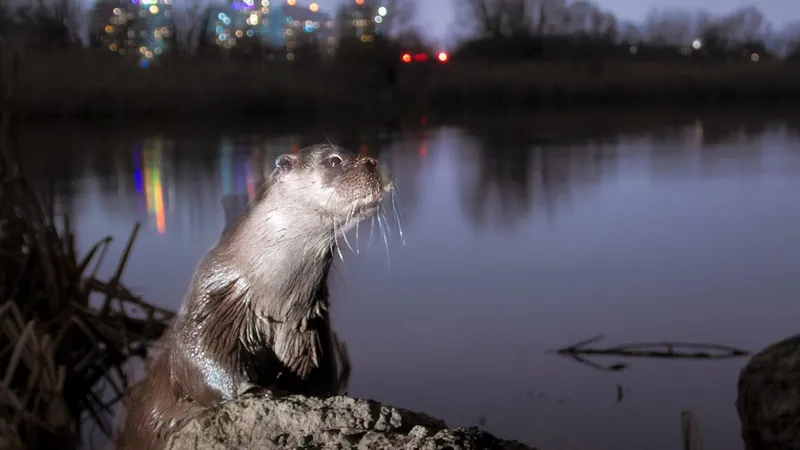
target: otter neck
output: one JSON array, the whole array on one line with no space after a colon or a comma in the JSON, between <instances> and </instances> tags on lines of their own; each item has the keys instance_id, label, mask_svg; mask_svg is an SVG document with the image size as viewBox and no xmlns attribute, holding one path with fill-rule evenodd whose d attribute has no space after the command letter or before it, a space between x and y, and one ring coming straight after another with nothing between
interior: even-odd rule
<instances>
[{"instance_id":1,"label":"otter neck","mask_svg":"<svg viewBox=\"0 0 800 450\"><path fill-rule=\"evenodd\" d=\"M309 208L297 207L289 204L276 209L270 206L276 203L270 200L255 205L249 216L241 225L238 236L247 236L241 243L236 243L243 265L255 269L249 272L248 282L263 292L274 292L285 300L268 306L272 309L277 306L278 310L270 311L290 321L298 321L311 317L320 305L327 302L327 274L332 261L332 248L334 244L334 229L331 221L318 214L309 213Z\"/></svg>"}]
</instances>

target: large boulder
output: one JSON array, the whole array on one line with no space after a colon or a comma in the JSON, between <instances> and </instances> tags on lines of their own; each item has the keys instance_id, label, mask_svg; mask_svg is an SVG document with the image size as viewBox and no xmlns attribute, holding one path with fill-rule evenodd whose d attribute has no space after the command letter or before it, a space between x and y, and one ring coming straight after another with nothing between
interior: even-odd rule
<instances>
[{"instance_id":1,"label":"large boulder","mask_svg":"<svg viewBox=\"0 0 800 450\"><path fill-rule=\"evenodd\" d=\"M534 450L519 442L501 440L477 428L447 428L444 422L426 415L385 405L372 401L339 396L324 399L294 395L273 397L260 397L251 395L216 407L189 422L171 438L167 446L168 450L205 449L287 449L310 448L341 449L417 449L488 450L493 449Z\"/></svg>"},{"instance_id":2,"label":"large boulder","mask_svg":"<svg viewBox=\"0 0 800 450\"><path fill-rule=\"evenodd\" d=\"M754 356L740 373L736 405L742 427L742 436L747 450L793 450L800 449L800 334L794 336L769 346Z\"/></svg>"}]
</instances>

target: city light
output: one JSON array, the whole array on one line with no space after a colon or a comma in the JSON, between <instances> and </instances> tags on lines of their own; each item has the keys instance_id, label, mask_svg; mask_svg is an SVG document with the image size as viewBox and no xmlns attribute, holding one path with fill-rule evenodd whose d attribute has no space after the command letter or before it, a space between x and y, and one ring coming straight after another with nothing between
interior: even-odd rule
<instances>
[{"instance_id":1,"label":"city light","mask_svg":"<svg viewBox=\"0 0 800 450\"><path fill-rule=\"evenodd\" d=\"M401 60L405 63L409 63L412 61L412 57L411 54L407 53L405 53L401 56Z\"/></svg>"},{"instance_id":2,"label":"city light","mask_svg":"<svg viewBox=\"0 0 800 450\"><path fill-rule=\"evenodd\" d=\"M255 0L246 2L242 0L227 0L231 6L219 1L221 10L215 10L212 17L220 21L213 20L209 27L216 45L228 49L247 44L242 40L245 36L258 39L283 53L282 57L292 60L300 57L293 53L304 40L309 39L322 47L324 54L333 56L337 41L332 34L336 33L335 23L324 8L324 4L317 0L300 1L296 0ZM358 8L350 2L351 21L363 21L363 25L359 26L353 23L353 34L367 44L375 40L375 30L372 18L375 14L355 17L355 13ZM234 7L247 4L253 4L252 9ZM273 61L276 55L270 55L266 57Z\"/></svg>"},{"instance_id":3,"label":"city light","mask_svg":"<svg viewBox=\"0 0 800 450\"><path fill-rule=\"evenodd\" d=\"M385 16L387 13L387 9L384 7L382 6L378 8L378 15L383 16Z\"/></svg>"},{"instance_id":4,"label":"city light","mask_svg":"<svg viewBox=\"0 0 800 450\"><path fill-rule=\"evenodd\" d=\"M437 57L440 62L445 62L448 60L448 56L447 53L443 52L440 52Z\"/></svg>"},{"instance_id":5,"label":"city light","mask_svg":"<svg viewBox=\"0 0 800 450\"><path fill-rule=\"evenodd\" d=\"M355 0L355 3L359 5L363 5L364 4L364 0Z\"/></svg>"},{"instance_id":6,"label":"city light","mask_svg":"<svg viewBox=\"0 0 800 450\"><path fill-rule=\"evenodd\" d=\"M152 14L157 14L159 11L159 9L157 5L151 5L149 8L149 12Z\"/></svg>"},{"instance_id":7,"label":"city light","mask_svg":"<svg viewBox=\"0 0 800 450\"><path fill-rule=\"evenodd\" d=\"M161 174L161 153L163 142L159 140L147 141L143 144L142 160L142 164L144 171L144 184L147 208L148 212L154 215L156 220L156 229L159 234L165 234L165 217L164 198ZM143 62L142 67L148 67Z\"/></svg>"}]
</instances>

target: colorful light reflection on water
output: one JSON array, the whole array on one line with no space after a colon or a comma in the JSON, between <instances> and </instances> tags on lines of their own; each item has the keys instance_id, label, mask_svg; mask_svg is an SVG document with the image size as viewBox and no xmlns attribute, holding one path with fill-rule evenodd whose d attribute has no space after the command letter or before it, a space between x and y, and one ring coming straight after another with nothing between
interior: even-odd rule
<instances>
[{"instance_id":1,"label":"colorful light reflection on water","mask_svg":"<svg viewBox=\"0 0 800 450\"><path fill-rule=\"evenodd\" d=\"M143 179L144 194L145 198L147 213L154 216L156 220L156 229L159 234L164 234L166 231L166 220L162 181L162 152L164 144L163 139L157 138L144 141L141 152L135 151L133 155L141 154L141 170L137 170L137 162L134 163L134 177L137 184L137 192L141 192L138 180Z\"/></svg>"}]
</instances>

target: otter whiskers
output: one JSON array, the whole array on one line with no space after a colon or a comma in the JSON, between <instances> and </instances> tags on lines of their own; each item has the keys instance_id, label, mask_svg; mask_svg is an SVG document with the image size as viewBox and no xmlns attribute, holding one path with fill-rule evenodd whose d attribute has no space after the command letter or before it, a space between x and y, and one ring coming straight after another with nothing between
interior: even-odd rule
<instances>
[{"instance_id":1,"label":"otter whiskers","mask_svg":"<svg viewBox=\"0 0 800 450\"><path fill-rule=\"evenodd\" d=\"M398 230L402 245L405 246L405 241L404 234L402 226L402 218L403 214L399 206L399 202L397 199L397 189L395 185L391 192L391 202L393 210L393 214Z\"/></svg>"}]
</instances>

